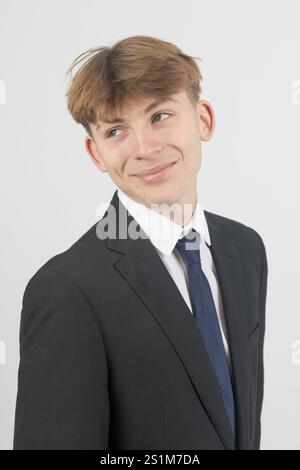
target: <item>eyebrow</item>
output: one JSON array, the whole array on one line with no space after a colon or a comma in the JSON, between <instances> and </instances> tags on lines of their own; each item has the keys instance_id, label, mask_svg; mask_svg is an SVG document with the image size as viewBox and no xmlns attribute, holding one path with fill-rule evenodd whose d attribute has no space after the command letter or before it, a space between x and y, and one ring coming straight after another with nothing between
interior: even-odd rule
<instances>
[{"instance_id":1,"label":"eyebrow","mask_svg":"<svg viewBox=\"0 0 300 470\"><path fill-rule=\"evenodd\" d=\"M177 103L178 101L170 97L164 97L166 98L161 98L153 102L144 109L144 114L146 114L151 111L159 105L166 102L171 101ZM116 117L109 120L105 120L101 122L111 124L118 123L122 123L126 122L125 119ZM96 126L96 130L97 130L101 127L101 123L100 123Z\"/></svg>"}]
</instances>

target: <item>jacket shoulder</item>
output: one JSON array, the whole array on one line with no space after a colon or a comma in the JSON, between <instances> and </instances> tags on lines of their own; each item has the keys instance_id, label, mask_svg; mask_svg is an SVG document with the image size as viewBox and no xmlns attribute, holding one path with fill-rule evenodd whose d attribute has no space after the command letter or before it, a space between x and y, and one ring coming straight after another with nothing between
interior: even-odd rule
<instances>
[{"instance_id":1,"label":"jacket shoulder","mask_svg":"<svg viewBox=\"0 0 300 470\"><path fill-rule=\"evenodd\" d=\"M259 245L264 245L263 239L256 229L234 219L229 218L222 215L211 212L204 210L205 214L208 221L218 228L218 230L224 233L224 235L228 235L231 239L235 240L239 240L250 243L255 243L259 242Z\"/></svg>"},{"instance_id":2,"label":"jacket shoulder","mask_svg":"<svg viewBox=\"0 0 300 470\"><path fill-rule=\"evenodd\" d=\"M43 285L52 286L62 284L73 284L73 287L77 287L81 284L79 279L86 277L87 272L94 272L93 269L98 263L105 264L107 255L109 257L109 251L105 249L105 240L98 238L96 231L98 222L91 227L65 250L56 254L51 257L40 266L27 281L25 292L33 288L38 289Z\"/></svg>"}]
</instances>

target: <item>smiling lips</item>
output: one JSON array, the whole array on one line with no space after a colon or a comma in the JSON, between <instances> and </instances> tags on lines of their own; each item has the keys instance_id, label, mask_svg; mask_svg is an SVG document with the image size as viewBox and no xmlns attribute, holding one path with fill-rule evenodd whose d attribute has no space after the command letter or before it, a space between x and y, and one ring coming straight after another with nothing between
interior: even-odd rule
<instances>
[{"instance_id":1,"label":"smiling lips","mask_svg":"<svg viewBox=\"0 0 300 470\"><path fill-rule=\"evenodd\" d=\"M155 179L155 180L165 175L166 172L177 162L170 162L168 163L164 163L156 166L148 170L143 170L145 171L140 172L135 175L144 181L151 181Z\"/></svg>"}]
</instances>

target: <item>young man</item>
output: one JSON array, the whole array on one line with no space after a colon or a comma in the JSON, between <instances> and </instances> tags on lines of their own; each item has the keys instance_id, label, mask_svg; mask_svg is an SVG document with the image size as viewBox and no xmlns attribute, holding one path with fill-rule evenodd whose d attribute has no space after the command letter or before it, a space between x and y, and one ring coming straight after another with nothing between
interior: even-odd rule
<instances>
[{"instance_id":1,"label":"young man","mask_svg":"<svg viewBox=\"0 0 300 470\"><path fill-rule=\"evenodd\" d=\"M172 44L153 37L136 36L122 40L110 48L95 49L76 59L70 70L87 58L74 77L68 92L68 107L75 120L84 126L88 134L85 141L87 152L99 169L109 175L118 188L102 218L68 249L50 259L31 278L24 293L20 332L20 358L14 439L14 449L258 449L260 444L260 419L263 396L263 353L267 280L267 259L263 241L257 232L241 223L204 210L197 191L197 177L201 164L201 142L212 138L215 124L212 106L200 97L202 76L195 61Z\"/></svg>"}]
</instances>

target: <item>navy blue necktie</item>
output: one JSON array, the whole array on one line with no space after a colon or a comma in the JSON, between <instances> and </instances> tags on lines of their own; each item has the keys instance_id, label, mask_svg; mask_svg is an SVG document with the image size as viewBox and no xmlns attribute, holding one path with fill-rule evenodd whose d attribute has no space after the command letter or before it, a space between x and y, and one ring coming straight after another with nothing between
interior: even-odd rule
<instances>
[{"instance_id":1,"label":"navy blue necktie","mask_svg":"<svg viewBox=\"0 0 300 470\"><path fill-rule=\"evenodd\" d=\"M199 330L203 339L218 382L233 432L235 435L235 414L233 392L229 368L217 314L212 294L209 283L201 267L200 252L200 236L198 232L193 229L186 236L178 240L176 247L187 265L190 295L193 313Z\"/></svg>"}]
</instances>

